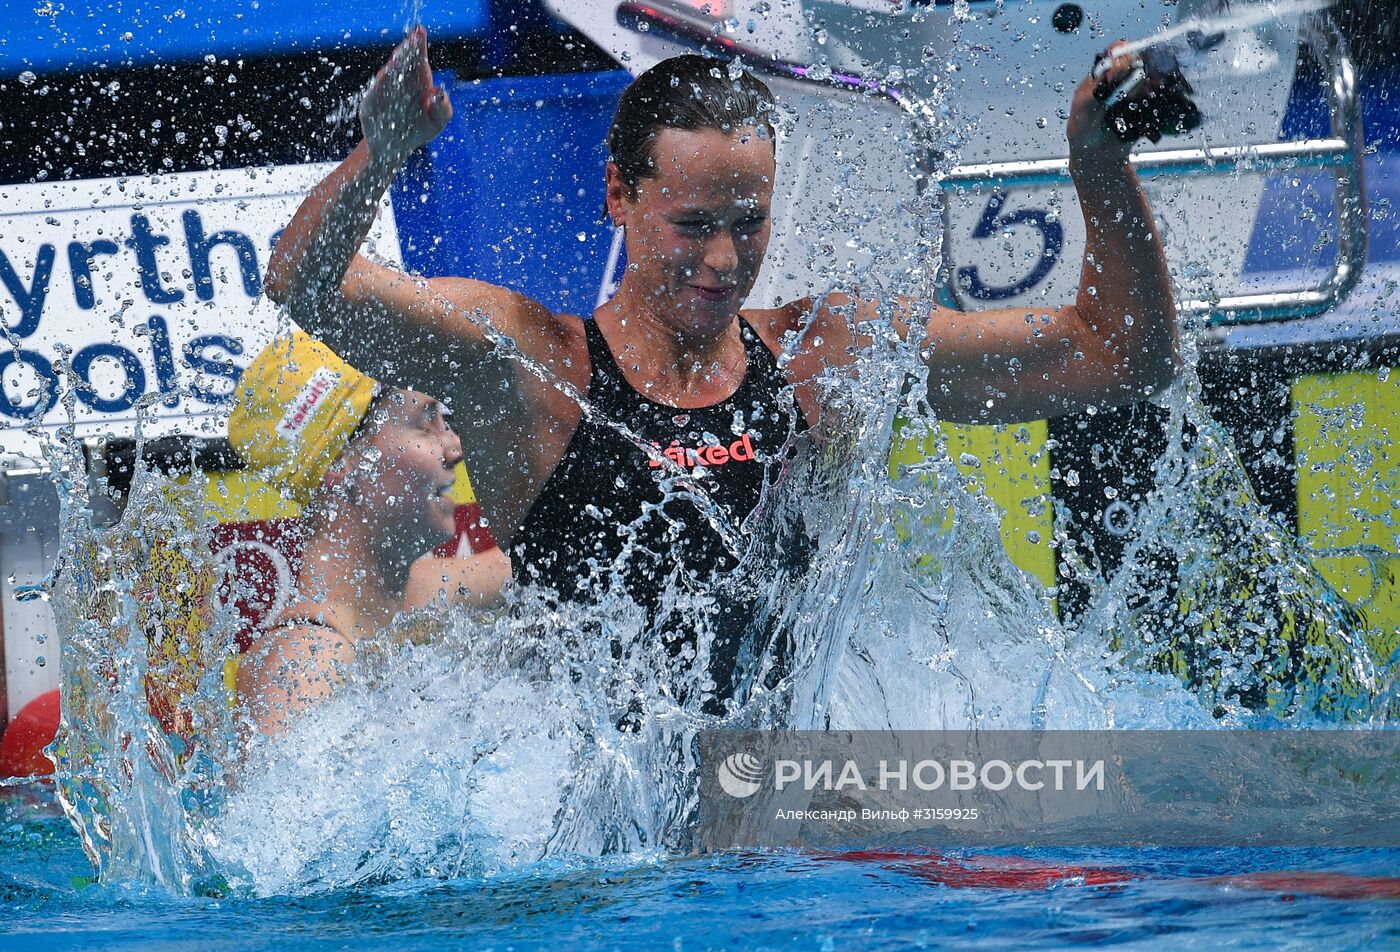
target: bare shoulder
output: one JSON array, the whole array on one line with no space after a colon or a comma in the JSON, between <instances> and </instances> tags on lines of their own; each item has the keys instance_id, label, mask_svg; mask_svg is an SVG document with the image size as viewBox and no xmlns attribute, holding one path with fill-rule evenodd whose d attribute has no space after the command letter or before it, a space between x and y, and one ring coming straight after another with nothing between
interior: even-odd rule
<instances>
[{"instance_id":1,"label":"bare shoulder","mask_svg":"<svg viewBox=\"0 0 1400 952\"><path fill-rule=\"evenodd\" d=\"M270 737L281 734L294 717L312 705L330 696L346 679L354 659L354 643L334 629L323 625L301 623L283 625L268 630L242 658L238 667L235 684L241 708L261 733Z\"/></svg>"},{"instance_id":2,"label":"bare shoulder","mask_svg":"<svg viewBox=\"0 0 1400 952\"><path fill-rule=\"evenodd\" d=\"M509 337L523 355L540 361L567 379L572 377L568 368L581 362L587 368L586 337L582 319L574 315L554 312L524 293L478 280L459 277L430 278L430 285L463 318L470 321L488 320L493 330Z\"/></svg>"},{"instance_id":3,"label":"bare shoulder","mask_svg":"<svg viewBox=\"0 0 1400 952\"><path fill-rule=\"evenodd\" d=\"M742 316L775 357L784 357L791 347L791 353L781 364L785 376L795 388L795 397L807 422L814 425L821 417L821 404L813 381L826 361L825 352L829 346L819 328L814 332L813 321L820 318L813 299L805 298L774 308L745 310Z\"/></svg>"},{"instance_id":4,"label":"bare shoulder","mask_svg":"<svg viewBox=\"0 0 1400 952\"><path fill-rule=\"evenodd\" d=\"M493 605L501 600L503 587L511 578L510 558L499 547L464 557L441 558L430 554L420 558L413 564L404 597L405 607L411 609L423 608L445 598L449 604L460 602L477 606Z\"/></svg>"},{"instance_id":5,"label":"bare shoulder","mask_svg":"<svg viewBox=\"0 0 1400 952\"><path fill-rule=\"evenodd\" d=\"M743 318L772 352L777 355L783 353L785 337L790 332L799 333L810 318L813 305L812 299L806 298L772 308L747 309L741 312Z\"/></svg>"},{"instance_id":6,"label":"bare shoulder","mask_svg":"<svg viewBox=\"0 0 1400 952\"><path fill-rule=\"evenodd\" d=\"M344 678L345 669L354 659L354 646L351 640L331 626L301 621L279 625L266 630L243 658L237 673L237 683L240 693L265 694L276 684L276 693L321 695Z\"/></svg>"},{"instance_id":7,"label":"bare shoulder","mask_svg":"<svg viewBox=\"0 0 1400 952\"><path fill-rule=\"evenodd\" d=\"M797 345L788 364L790 374L799 382L826 366L844 365L851 359L857 341L853 330L859 319L856 312L868 310L872 305L860 297L832 291L818 299L806 298L771 309L759 309L744 312L745 318L775 354L782 354L789 340L795 340Z\"/></svg>"}]
</instances>

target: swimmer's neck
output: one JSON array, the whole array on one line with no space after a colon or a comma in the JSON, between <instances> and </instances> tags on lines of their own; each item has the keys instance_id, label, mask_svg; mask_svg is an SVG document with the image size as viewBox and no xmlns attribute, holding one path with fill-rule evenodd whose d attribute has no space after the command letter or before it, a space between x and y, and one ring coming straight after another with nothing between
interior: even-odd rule
<instances>
[{"instance_id":1,"label":"swimmer's neck","mask_svg":"<svg viewBox=\"0 0 1400 952\"><path fill-rule=\"evenodd\" d=\"M304 548L298 587L303 595L324 603L331 609L338 627L354 629L342 633L357 639L385 628L401 610L410 568L416 556L410 556L402 545L376 544L362 520L345 517L327 520L307 539Z\"/></svg>"},{"instance_id":2,"label":"swimmer's neck","mask_svg":"<svg viewBox=\"0 0 1400 952\"><path fill-rule=\"evenodd\" d=\"M699 399L699 405L720 402L732 393L745 373L744 349L737 313L723 328L713 333L688 333L660 315L645 295L638 295L625 280L614 298L596 311L594 316L623 372L635 386L638 377L653 385L643 392L659 402L675 402L680 405Z\"/></svg>"}]
</instances>

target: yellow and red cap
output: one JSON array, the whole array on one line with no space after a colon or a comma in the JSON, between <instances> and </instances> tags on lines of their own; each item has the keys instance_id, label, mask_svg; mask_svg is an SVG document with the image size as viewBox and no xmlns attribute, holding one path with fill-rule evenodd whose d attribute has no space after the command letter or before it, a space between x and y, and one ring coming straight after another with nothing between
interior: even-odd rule
<instances>
[{"instance_id":1,"label":"yellow and red cap","mask_svg":"<svg viewBox=\"0 0 1400 952\"><path fill-rule=\"evenodd\" d=\"M349 365L321 342L299 330L275 338L243 372L236 388L236 402L229 420L229 441L250 468L259 470L271 486L304 507L330 469L342 455L378 393L378 383Z\"/></svg>"}]
</instances>

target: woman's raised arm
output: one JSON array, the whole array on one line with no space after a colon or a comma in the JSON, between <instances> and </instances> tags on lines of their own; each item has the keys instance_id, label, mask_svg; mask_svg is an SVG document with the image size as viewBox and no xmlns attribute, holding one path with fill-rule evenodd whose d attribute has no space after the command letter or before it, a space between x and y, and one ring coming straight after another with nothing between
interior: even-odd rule
<instances>
[{"instance_id":1,"label":"woman's raised arm","mask_svg":"<svg viewBox=\"0 0 1400 952\"><path fill-rule=\"evenodd\" d=\"M452 108L446 92L433 84L422 27L409 34L374 78L361 104L360 117L364 138L352 153L307 196L275 247L266 284L268 296L287 307L290 318L359 369L384 382L447 397L462 386L463 370L486 358L491 351L485 324L511 334L521 322L538 321L543 309L523 295L485 283L455 279L421 279L375 263L358 253L390 182L412 152L433 139L451 118Z\"/></svg>"},{"instance_id":2,"label":"woman's raised arm","mask_svg":"<svg viewBox=\"0 0 1400 952\"><path fill-rule=\"evenodd\" d=\"M1177 321L1169 270L1148 202L1128 159L1130 144L1114 135L1105 122L1103 104L1094 96L1095 80L1090 76L1077 88L1067 129L1070 146L1070 168L1086 225L1087 239L1076 303L1055 309L1013 309L977 312L934 311L928 326L929 395L932 405L950 418L970 422L1006 422L1042 418L1098 406L1116 405L1143 398L1171 384L1179 365ZM1131 65L1121 57L1106 77L1110 84Z\"/></svg>"}]
</instances>

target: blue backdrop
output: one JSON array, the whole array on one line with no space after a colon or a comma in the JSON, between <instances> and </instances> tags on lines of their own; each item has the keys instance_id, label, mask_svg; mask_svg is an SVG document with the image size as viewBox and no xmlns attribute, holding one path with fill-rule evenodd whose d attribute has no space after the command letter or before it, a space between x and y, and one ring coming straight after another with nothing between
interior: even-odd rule
<instances>
[{"instance_id":1,"label":"blue backdrop","mask_svg":"<svg viewBox=\"0 0 1400 952\"><path fill-rule=\"evenodd\" d=\"M429 148L419 153L394 183L393 200L406 266L425 275L456 275L476 278L524 292L554 311L590 315L604 275L613 229L603 220L606 149L604 139L620 94L631 78L625 71L495 79L464 82L445 74L437 77L453 97L454 119Z\"/></svg>"},{"instance_id":2,"label":"blue backdrop","mask_svg":"<svg viewBox=\"0 0 1400 952\"><path fill-rule=\"evenodd\" d=\"M391 46L403 33L409 21L408 3L359 3L349 0L117 0L0 0L0 23L4 23L0 46L0 73L13 75L27 69L39 73L53 70L107 68L124 65L197 59L211 53L221 58L313 51L339 45L360 46L382 42ZM425 5L420 18L434 39L484 35L489 25L489 0L455 0Z\"/></svg>"}]
</instances>

